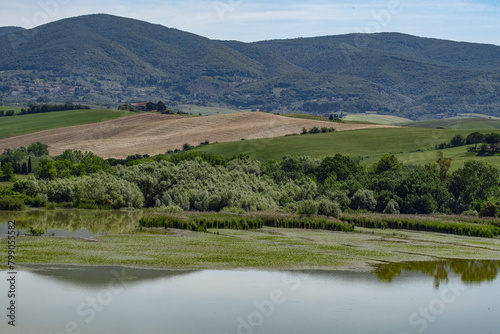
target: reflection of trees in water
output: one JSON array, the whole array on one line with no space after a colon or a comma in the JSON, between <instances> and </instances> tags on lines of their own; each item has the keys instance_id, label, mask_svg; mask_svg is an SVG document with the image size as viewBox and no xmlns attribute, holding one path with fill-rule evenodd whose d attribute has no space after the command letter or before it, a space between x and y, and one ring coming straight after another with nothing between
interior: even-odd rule
<instances>
[{"instance_id":1,"label":"reflection of trees in water","mask_svg":"<svg viewBox=\"0 0 500 334\"><path fill-rule=\"evenodd\" d=\"M198 272L196 271L147 269L141 268L124 267L116 266L88 266L66 265L23 265L27 270L36 275L49 278L54 281L58 281L75 285L101 287L108 287L110 283L115 281L121 277L125 277L127 283L150 281L161 279L171 279L190 275Z\"/></svg>"},{"instance_id":2,"label":"reflection of trees in water","mask_svg":"<svg viewBox=\"0 0 500 334\"><path fill-rule=\"evenodd\" d=\"M82 229L86 229L94 233L109 232L122 233L131 231L135 229L142 214L140 211L109 211L87 210L57 210L53 211L41 211L9 212L9 220L15 220L18 229L27 229L30 227L47 230L52 229L75 231ZM4 219L0 215L0 222Z\"/></svg>"},{"instance_id":3,"label":"reflection of trees in water","mask_svg":"<svg viewBox=\"0 0 500 334\"><path fill-rule=\"evenodd\" d=\"M468 284L480 283L486 281L494 281L497 277L500 266L500 261L496 260L468 260L454 259L452 260L418 262L398 263L385 264L378 266L375 270L377 277L381 280L391 282L396 277L400 276L403 271L417 272L434 278L434 285L437 289L442 282L447 283L450 273L454 273L460 276L463 283Z\"/></svg>"}]
</instances>

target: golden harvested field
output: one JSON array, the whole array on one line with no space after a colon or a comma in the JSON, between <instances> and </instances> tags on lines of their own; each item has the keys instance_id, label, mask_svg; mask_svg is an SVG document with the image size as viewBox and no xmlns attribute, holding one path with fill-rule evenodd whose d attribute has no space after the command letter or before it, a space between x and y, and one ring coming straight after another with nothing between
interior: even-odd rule
<instances>
[{"instance_id":1,"label":"golden harvested field","mask_svg":"<svg viewBox=\"0 0 500 334\"><path fill-rule=\"evenodd\" d=\"M187 117L170 115L150 114L141 114L103 122L48 130L7 138L0 140L0 151L7 147L15 148L21 146L27 146L34 142L39 141L48 145L51 155L59 154L68 149L91 151L104 158L122 158L134 154L147 154L152 155L165 153L169 149L181 148L185 142L195 146L208 139L211 143L220 142L237 141L243 139L253 139L278 137L301 132L304 127L309 129L315 126L322 127L333 127L338 131L342 131L367 128L389 127L384 125L352 124L346 124L293 118L258 112L242 112L233 114L199 117Z\"/></svg>"}]
</instances>

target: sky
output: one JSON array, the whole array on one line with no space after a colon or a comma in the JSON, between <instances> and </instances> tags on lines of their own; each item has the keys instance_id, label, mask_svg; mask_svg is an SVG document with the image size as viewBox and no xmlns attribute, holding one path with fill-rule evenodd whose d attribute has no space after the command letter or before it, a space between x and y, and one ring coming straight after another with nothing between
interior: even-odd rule
<instances>
[{"instance_id":1,"label":"sky","mask_svg":"<svg viewBox=\"0 0 500 334\"><path fill-rule=\"evenodd\" d=\"M0 26L18 26L30 28L65 18L94 13L103 13L138 19L190 32L213 39L242 41L249 42L262 40L320 36L354 33L398 32L419 36L452 40L500 45L500 0L379 0L339 1L317 0L304 1L294 0L171 0L167 1L149 0L0 0Z\"/></svg>"}]
</instances>

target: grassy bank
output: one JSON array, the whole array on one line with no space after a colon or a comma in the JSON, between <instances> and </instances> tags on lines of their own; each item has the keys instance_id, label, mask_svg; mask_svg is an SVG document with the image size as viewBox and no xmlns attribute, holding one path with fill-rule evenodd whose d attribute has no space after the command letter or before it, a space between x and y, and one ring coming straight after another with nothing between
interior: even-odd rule
<instances>
[{"instance_id":1,"label":"grassy bank","mask_svg":"<svg viewBox=\"0 0 500 334\"><path fill-rule=\"evenodd\" d=\"M185 213L179 216L151 211L59 210L31 210L24 212L0 212L0 222L15 220L18 231L34 229L78 231L84 229L96 234L92 237L26 236L22 233L16 239L16 262L19 269L24 264L122 265L137 267L183 269L340 269L371 270L371 265L383 263L398 263L410 261L430 261L440 259L483 259L500 260L500 239L436 233L427 231L392 229L390 219L397 219L399 223L411 225L434 226L439 221L438 227L453 224L462 228L468 224L473 228L500 225L498 220L455 216L355 215L344 214L342 220L357 219L349 222L323 218L309 218L280 214L259 214L237 215L225 213ZM4 236L0 242L0 249L7 249L7 241ZM0 267L5 269L5 259L0 262Z\"/></svg>"}]
</instances>

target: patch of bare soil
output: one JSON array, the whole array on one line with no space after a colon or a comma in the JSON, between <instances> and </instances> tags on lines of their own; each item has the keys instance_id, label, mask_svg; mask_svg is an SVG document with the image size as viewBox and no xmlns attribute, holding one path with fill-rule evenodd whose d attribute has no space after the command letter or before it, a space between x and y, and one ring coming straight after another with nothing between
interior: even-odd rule
<instances>
[{"instance_id":1,"label":"patch of bare soil","mask_svg":"<svg viewBox=\"0 0 500 334\"><path fill-rule=\"evenodd\" d=\"M52 155L57 155L68 149L90 151L104 158L122 158L134 154L147 154L151 155L162 154L171 149L181 148L185 142L195 146L206 140L212 142L220 142L237 141L243 138L252 139L278 137L301 132L303 127L309 129L315 126L322 127L333 127L338 131L372 128L390 127L392 126L365 124L348 124L293 118L258 112L243 112L234 114L199 117L187 117L170 115L150 114L142 114L91 124L54 129L2 139L0 141L0 151L7 147L16 148L20 146L26 146L38 141L47 144Z\"/></svg>"}]
</instances>

